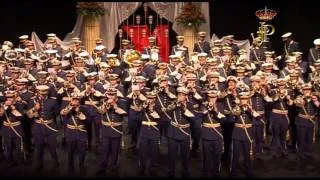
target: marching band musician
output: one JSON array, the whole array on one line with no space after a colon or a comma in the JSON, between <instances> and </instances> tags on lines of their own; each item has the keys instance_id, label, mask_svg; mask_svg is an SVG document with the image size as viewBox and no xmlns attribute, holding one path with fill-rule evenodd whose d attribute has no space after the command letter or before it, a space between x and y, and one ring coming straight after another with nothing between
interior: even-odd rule
<instances>
[{"instance_id":1,"label":"marching band musician","mask_svg":"<svg viewBox=\"0 0 320 180\"><path fill-rule=\"evenodd\" d=\"M116 54L108 54L107 57L107 62L110 67L111 71L111 73L118 74L121 78L123 75L120 62L119 61Z\"/></svg>"},{"instance_id":2,"label":"marching band musician","mask_svg":"<svg viewBox=\"0 0 320 180\"><path fill-rule=\"evenodd\" d=\"M237 81L240 82L247 84L245 85L250 85L250 77L246 75L246 71L247 69L241 65L237 66L235 68L235 74L237 78Z\"/></svg>"},{"instance_id":3,"label":"marching band musician","mask_svg":"<svg viewBox=\"0 0 320 180\"><path fill-rule=\"evenodd\" d=\"M299 78L300 72L294 69L289 73L288 77L290 78L286 77L288 80L287 84L288 90L288 95L289 95L294 99L299 95L301 94L301 87L304 83L304 82L300 76ZM296 109L296 105L295 104L291 104L293 105L289 106L288 113L290 121L290 126L289 131L291 139L291 149L297 150L296 149L296 127L295 120L298 113Z\"/></svg>"},{"instance_id":4,"label":"marching band musician","mask_svg":"<svg viewBox=\"0 0 320 180\"><path fill-rule=\"evenodd\" d=\"M103 45L103 39L99 38L95 40L95 43L96 47L102 45ZM96 52L95 49L91 52L91 55L94 60L95 58L94 57ZM104 48L104 52L107 54L108 53L106 48L105 50Z\"/></svg>"},{"instance_id":5,"label":"marching band musician","mask_svg":"<svg viewBox=\"0 0 320 180\"><path fill-rule=\"evenodd\" d=\"M63 50L60 44L57 43L57 39L56 34L50 33L48 35L47 33L47 38L48 42L45 46L45 49L52 49L57 50L57 54L61 57L63 54Z\"/></svg>"},{"instance_id":6,"label":"marching band musician","mask_svg":"<svg viewBox=\"0 0 320 180\"><path fill-rule=\"evenodd\" d=\"M129 64L127 63L126 63L125 59L126 57L132 49L131 49L129 45L130 43L130 41L125 39L121 40L121 42L122 47L123 48L119 49L118 56L120 60L120 66L122 70L124 70L128 68L129 68Z\"/></svg>"},{"instance_id":7,"label":"marching band musician","mask_svg":"<svg viewBox=\"0 0 320 180\"><path fill-rule=\"evenodd\" d=\"M209 73L216 72L220 73L220 72L217 68L218 61L217 58L209 58L207 61L206 66L207 64L207 71L205 75L201 77L200 77L199 81L200 79L200 85L202 88L205 84L207 76Z\"/></svg>"},{"instance_id":8,"label":"marching band musician","mask_svg":"<svg viewBox=\"0 0 320 180\"><path fill-rule=\"evenodd\" d=\"M191 126L191 134L193 142L192 147L192 155L196 156L196 155L199 150L199 146L201 134L201 120L199 116L200 116L200 106L203 99L200 91L201 89L196 83L197 78L195 74L193 73L189 73L185 76L187 80L186 85L187 90L188 88L187 103L190 104L194 113L195 117L194 121L192 121Z\"/></svg>"},{"instance_id":9,"label":"marching band musician","mask_svg":"<svg viewBox=\"0 0 320 180\"><path fill-rule=\"evenodd\" d=\"M301 76L304 81L306 81L308 77L308 62L304 60L302 54L303 56L303 53L299 51L291 53L294 55L296 61L297 67L297 68L301 68Z\"/></svg>"},{"instance_id":10,"label":"marching band musician","mask_svg":"<svg viewBox=\"0 0 320 180\"><path fill-rule=\"evenodd\" d=\"M212 58L217 59L217 63L220 64L222 63L222 57L221 59L222 52L222 48L220 46L216 47L218 46L214 46L211 50L211 52L210 50Z\"/></svg>"},{"instance_id":11,"label":"marching band musician","mask_svg":"<svg viewBox=\"0 0 320 180\"><path fill-rule=\"evenodd\" d=\"M75 153L78 152L79 160L79 165L80 173L84 173L85 171L84 163L86 155L87 135L84 123L87 119L85 114L88 114L85 112L85 108L82 104L81 106L80 103L81 97L76 93L72 93L71 97L69 97L70 99L69 104L63 108L60 112L64 121L66 125L66 139L68 146L68 174L73 176L74 172L74 165Z\"/></svg>"},{"instance_id":12,"label":"marching band musician","mask_svg":"<svg viewBox=\"0 0 320 180\"><path fill-rule=\"evenodd\" d=\"M26 56L26 58L36 58L38 53L39 52L35 51L35 49L33 41L27 41L25 50Z\"/></svg>"},{"instance_id":13,"label":"marching band musician","mask_svg":"<svg viewBox=\"0 0 320 180\"><path fill-rule=\"evenodd\" d=\"M221 158L223 151L223 138L222 131L220 125L221 120L225 117L219 110L217 102L218 94L219 91L212 89L207 91L207 96L208 98L206 102L202 103L202 122L201 127L202 125L201 131L202 137L201 135L202 143L202 154L203 154L202 158L204 174L206 176L211 176L218 177L220 173L221 165Z\"/></svg>"},{"instance_id":14,"label":"marching band musician","mask_svg":"<svg viewBox=\"0 0 320 180\"><path fill-rule=\"evenodd\" d=\"M175 166L176 162L175 160L178 153L178 149L180 149L180 154L181 154L180 158L182 169L182 177L189 177L189 165L190 150L192 147L191 137L190 133L191 133L190 125L194 119L192 119L196 116L192 113L192 109L191 104L187 103L187 97L189 93L188 89L184 87L178 87L177 90L178 96L176 101L168 106L165 110L170 116L170 123L167 134L168 138L168 156L169 170L168 174L170 178L175 176Z\"/></svg>"},{"instance_id":15,"label":"marching band musician","mask_svg":"<svg viewBox=\"0 0 320 180\"><path fill-rule=\"evenodd\" d=\"M314 62L318 60L319 58L320 60L320 38L316 39L313 41L314 47L310 48L308 54L308 62L309 66L314 64Z\"/></svg>"},{"instance_id":16,"label":"marching band musician","mask_svg":"<svg viewBox=\"0 0 320 180\"><path fill-rule=\"evenodd\" d=\"M295 57L291 56L286 60L286 65L280 72L279 78L284 78L288 76L290 72L295 70L296 64L296 62Z\"/></svg>"},{"instance_id":17,"label":"marching band musician","mask_svg":"<svg viewBox=\"0 0 320 180\"><path fill-rule=\"evenodd\" d=\"M121 84L119 75L117 74L108 74L107 78L109 85L108 83L108 87L117 89L117 96L120 98L125 98L125 93L124 86Z\"/></svg>"},{"instance_id":18,"label":"marching band musician","mask_svg":"<svg viewBox=\"0 0 320 180\"><path fill-rule=\"evenodd\" d=\"M232 130L233 128L234 116L232 113L233 109L235 106L237 95L238 94L236 90L237 78L234 76L229 76L227 79L226 84L227 88L223 91L219 93L219 98L223 105L223 109L221 110L226 117L226 121L221 122L221 126L224 138L224 149L223 160L227 160L230 154L230 149Z\"/></svg>"},{"instance_id":19,"label":"marching band musician","mask_svg":"<svg viewBox=\"0 0 320 180\"><path fill-rule=\"evenodd\" d=\"M25 76L27 77L24 77L31 81L36 81L37 72L40 70L36 69L34 64L35 64L33 59L29 58L25 59L23 62L24 66L24 70L27 72Z\"/></svg>"},{"instance_id":20,"label":"marching band musician","mask_svg":"<svg viewBox=\"0 0 320 180\"><path fill-rule=\"evenodd\" d=\"M177 54L177 52L182 51L182 53L184 57L183 59L184 59L185 64L190 64L189 59L189 51L187 46L183 45L184 41L184 36L176 36L177 42L177 44L172 47L171 55Z\"/></svg>"},{"instance_id":21,"label":"marching band musician","mask_svg":"<svg viewBox=\"0 0 320 180\"><path fill-rule=\"evenodd\" d=\"M111 161L110 170L113 172L117 172L118 168L118 156L120 151L123 132L122 127L123 117L128 113L124 110L125 106L124 101L120 101L117 95L117 89L113 88L108 88L106 92L106 96L101 106L99 106L99 113L102 114L101 124L100 141L101 142L100 147L100 162L99 167L98 174L105 174L105 173L110 157Z\"/></svg>"},{"instance_id":22,"label":"marching band musician","mask_svg":"<svg viewBox=\"0 0 320 180\"><path fill-rule=\"evenodd\" d=\"M61 109L64 109L71 101L72 94L80 94L80 89L75 85L74 85L72 81L71 81L67 79L74 79L73 76L72 72L68 71L66 76L67 80L63 83L63 87L60 88L57 92L57 98L60 103L61 107ZM66 143L66 121L63 121L62 119L63 136L62 141L62 145L65 145ZM70 77L71 75L71 78Z\"/></svg>"},{"instance_id":23,"label":"marching band musician","mask_svg":"<svg viewBox=\"0 0 320 180\"><path fill-rule=\"evenodd\" d=\"M177 87L179 83L179 79L181 78L181 73L180 75L179 70L183 65L183 64L180 58L178 57L180 56L175 55L171 55L169 56L170 62L170 63L167 67L168 72L167 72L170 77L172 80L172 85L176 87Z\"/></svg>"},{"instance_id":24,"label":"marching band musician","mask_svg":"<svg viewBox=\"0 0 320 180\"><path fill-rule=\"evenodd\" d=\"M144 175L147 164L147 160L150 159L149 173L154 176L156 172L159 152L159 147L158 143L160 138L159 123L161 119L161 118L157 112L156 103L155 104L156 98L156 93L152 91L148 92L146 92L146 94L147 100L144 102L143 107L141 121L141 127L139 133L139 173L140 175Z\"/></svg>"},{"instance_id":25,"label":"marching band musician","mask_svg":"<svg viewBox=\"0 0 320 180\"><path fill-rule=\"evenodd\" d=\"M94 50L94 54L92 54L92 57L96 66L100 64L102 62L106 62L107 60L107 54L105 54L105 46L103 45L99 45L97 46L96 46Z\"/></svg>"},{"instance_id":26,"label":"marching band musician","mask_svg":"<svg viewBox=\"0 0 320 180\"><path fill-rule=\"evenodd\" d=\"M198 56L198 63L199 61L198 67L195 67L196 69L198 79L199 79L205 75L206 75L208 70L207 63L208 57L207 59L208 54L204 53L200 53L196 56Z\"/></svg>"},{"instance_id":27,"label":"marching band musician","mask_svg":"<svg viewBox=\"0 0 320 180\"><path fill-rule=\"evenodd\" d=\"M59 168L59 162L56 148L57 146L57 135L58 131L55 126L57 126L52 122L59 113L59 105L56 99L52 99L52 98L48 96L49 90L49 86L44 85L40 85L36 87L37 92L35 97L33 97L29 105L29 109L27 113L28 118L33 118L34 120L33 128L32 132L34 137L36 158L36 167L37 171L41 171L43 167L44 147L45 138L46 138L52 158L54 162L54 168Z\"/></svg>"},{"instance_id":28,"label":"marching band musician","mask_svg":"<svg viewBox=\"0 0 320 180\"><path fill-rule=\"evenodd\" d=\"M83 85L85 90L83 90L80 95L83 97L84 104L85 102L85 107L88 108L87 121L86 120L85 125L88 135L88 149L91 150L92 146L92 138L93 140L92 133L93 135L92 128L92 124L94 127L94 143L96 149L96 151L99 146L100 142L99 141L99 130L101 125L99 119L100 121L100 116L98 112L98 107L100 103L101 98L102 98L105 91L102 84L101 83L97 83L97 72L88 73L88 74L86 78L87 82Z\"/></svg>"},{"instance_id":29,"label":"marching band musician","mask_svg":"<svg viewBox=\"0 0 320 180\"><path fill-rule=\"evenodd\" d=\"M128 94L128 90L131 88L132 82L134 82L136 77L138 76L142 76L146 78L147 78L147 76L143 70L143 62L140 60L134 60L131 65L131 66L128 70L124 71L123 76L123 83L125 90L127 90L126 94Z\"/></svg>"},{"instance_id":30,"label":"marching band musician","mask_svg":"<svg viewBox=\"0 0 320 180\"><path fill-rule=\"evenodd\" d=\"M290 122L288 114L288 109L293 103L293 101L288 93L288 89L286 87L286 80L284 79L278 79L277 82L277 88L271 92L272 102L273 100L272 111L270 116L272 131L272 136L271 147L276 151L280 150L282 156L286 158L287 156L287 149L286 140L290 140L289 131L289 126ZM280 145L277 144L280 143Z\"/></svg>"},{"instance_id":31,"label":"marching band musician","mask_svg":"<svg viewBox=\"0 0 320 180\"><path fill-rule=\"evenodd\" d=\"M15 83L15 91L17 92L16 103L22 111L23 118L22 116L21 119L21 125L23 129L24 135L24 139L23 137L26 156L28 158L29 158L33 150L31 140L32 136L31 127L32 126L31 121L32 123L31 119L28 118L24 112L28 111L30 100L34 95L34 93L28 90L28 86L27 84L29 81L27 79L23 78L19 78Z\"/></svg>"},{"instance_id":32,"label":"marching band musician","mask_svg":"<svg viewBox=\"0 0 320 180\"><path fill-rule=\"evenodd\" d=\"M163 75L167 75L168 77L168 65L170 64L163 62L161 62L157 64L155 71L155 77L152 81L150 87L151 85L151 89L155 89L156 88L159 81L159 77ZM172 82L169 83L172 85ZM171 79L172 81L172 76Z\"/></svg>"},{"instance_id":33,"label":"marching band musician","mask_svg":"<svg viewBox=\"0 0 320 180\"><path fill-rule=\"evenodd\" d=\"M211 89L215 89L219 91L223 91L225 88L225 84L224 84L226 80L227 79L225 79L221 76L219 76L221 75L217 72L212 71L208 73L206 77L207 83L205 85L204 89L208 90Z\"/></svg>"},{"instance_id":34,"label":"marching band musician","mask_svg":"<svg viewBox=\"0 0 320 180\"><path fill-rule=\"evenodd\" d=\"M318 59L318 60L314 62L312 66L309 66L311 70L311 72L307 81L308 82L312 80L314 80L320 77L320 70L319 72L320 68L320 59Z\"/></svg>"},{"instance_id":35,"label":"marching band musician","mask_svg":"<svg viewBox=\"0 0 320 180\"><path fill-rule=\"evenodd\" d=\"M270 98L266 89L261 87L261 79L259 76L255 75L250 78L251 82L251 89L250 96L249 100L253 110L257 112L259 116L253 118L252 124L253 126L253 131L254 155L256 159L260 159L263 157L261 157L263 153L263 143L265 142L266 136L266 128L267 126L265 110L267 103L272 102L272 99Z\"/></svg>"},{"instance_id":36,"label":"marching band musician","mask_svg":"<svg viewBox=\"0 0 320 180\"><path fill-rule=\"evenodd\" d=\"M273 68L274 64L272 63L263 63L261 67L261 71L260 69L256 74L257 75L261 75L265 76L267 83L272 86L275 86L275 82L278 78L278 76L275 72L274 74Z\"/></svg>"},{"instance_id":37,"label":"marching band musician","mask_svg":"<svg viewBox=\"0 0 320 180\"><path fill-rule=\"evenodd\" d=\"M230 67L235 64L237 60L237 56L232 54L232 48L230 46L224 45L222 48L223 51L223 55L221 56L223 64L224 64L223 66L226 70L227 71L232 68Z\"/></svg>"},{"instance_id":38,"label":"marching band musician","mask_svg":"<svg viewBox=\"0 0 320 180\"><path fill-rule=\"evenodd\" d=\"M299 43L293 40L291 32L287 32L281 36L284 43L284 50L283 54L277 57L276 59L279 60L279 65L278 63L279 69L281 69L285 66L285 62L284 61L286 57L291 56L292 56L292 52L295 52L300 50Z\"/></svg>"},{"instance_id":39,"label":"marching band musician","mask_svg":"<svg viewBox=\"0 0 320 180\"><path fill-rule=\"evenodd\" d=\"M6 162L8 166L13 166L22 162L24 162L24 148L23 141L24 135L21 123L23 116L22 112L23 110L18 107L15 101L16 97L16 93L13 91L5 91L5 101L1 104L0 111L0 115L1 123L2 129L1 127L3 142L4 154ZM20 157L17 157L17 159L14 159L13 155L14 149L13 143L16 147Z\"/></svg>"},{"instance_id":40,"label":"marching band musician","mask_svg":"<svg viewBox=\"0 0 320 180\"><path fill-rule=\"evenodd\" d=\"M257 117L260 115L253 110L251 105L249 102L250 92L240 92L239 95L240 102L235 108L232 113L235 117L235 125L232 134L231 157L230 170L230 174L233 178L237 175L238 165L239 164L240 152L243 151L245 171L245 175L248 177L253 177L252 163L253 153L253 130L252 126L253 118Z\"/></svg>"},{"instance_id":41,"label":"marching band musician","mask_svg":"<svg viewBox=\"0 0 320 180\"><path fill-rule=\"evenodd\" d=\"M19 37L19 43L18 48L25 49L26 48L26 44L28 40L29 36L27 35L23 35Z\"/></svg>"},{"instance_id":42,"label":"marching band musician","mask_svg":"<svg viewBox=\"0 0 320 180\"><path fill-rule=\"evenodd\" d=\"M312 92L312 85L309 83L307 83L302 86L302 90L303 94L298 96L295 100L294 102L295 102L298 113L296 117L296 121L295 123L297 127L297 142L298 152L299 158L308 160L309 161L313 159L312 153L311 150L311 146L315 141L315 133L317 121L317 116L319 115L320 105L318 97Z\"/></svg>"},{"instance_id":43,"label":"marching band musician","mask_svg":"<svg viewBox=\"0 0 320 180\"><path fill-rule=\"evenodd\" d=\"M156 61L152 61L150 55L144 54L141 55L141 59L143 62L143 71L146 75L148 80L147 85L150 85L153 79L154 80L155 78L155 71L157 62Z\"/></svg>"},{"instance_id":44,"label":"marching band musician","mask_svg":"<svg viewBox=\"0 0 320 180\"><path fill-rule=\"evenodd\" d=\"M209 57L211 57L210 50L211 49L210 44L209 42L205 40L206 32L200 32L198 33L199 37L197 38L199 38L198 42L195 43L194 46L193 52L204 53L208 54Z\"/></svg>"},{"instance_id":45,"label":"marching band musician","mask_svg":"<svg viewBox=\"0 0 320 180\"><path fill-rule=\"evenodd\" d=\"M227 46L231 47L232 51L232 55L240 55L238 54L239 48L237 45L237 44L234 43L234 35L227 35L224 40L226 45L229 45Z\"/></svg>"},{"instance_id":46,"label":"marching band musician","mask_svg":"<svg viewBox=\"0 0 320 180\"><path fill-rule=\"evenodd\" d=\"M45 85L49 87L48 94L49 97L53 97L56 98L57 96L57 90L52 82L48 81L49 73L46 71L38 71L37 74L37 81L33 82L33 90L39 85Z\"/></svg>"},{"instance_id":47,"label":"marching band musician","mask_svg":"<svg viewBox=\"0 0 320 180\"><path fill-rule=\"evenodd\" d=\"M151 60L156 61L160 61L160 54L159 56L160 49L156 44L156 38L154 37L150 37L148 38L149 42L149 46L145 47L142 54L146 54L150 56Z\"/></svg>"},{"instance_id":48,"label":"marching band musician","mask_svg":"<svg viewBox=\"0 0 320 180\"><path fill-rule=\"evenodd\" d=\"M66 72L62 70L61 61L55 60L51 63L53 69L56 73L57 77L64 79L66 75Z\"/></svg>"},{"instance_id":49,"label":"marching band musician","mask_svg":"<svg viewBox=\"0 0 320 180\"><path fill-rule=\"evenodd\" d=\"M257 68L257 70L260 69L262 62L263 64L264 59L264 55L265 49L260 47L261 43L261 38L259 37L253 39L252 46L250 50L250 62L254 63Z\"/></svg>"},{"instance_id":50,"label":"marching band musician","mask_svg":"<svg viewBox=\"0 0 320 180\"><path fill-rule=\"evenodd\" d=\"M138 135L140 128L140 124L138 123L142 115L143 103L146 99L145 94L150 89L145 87L146 83L146 79L142 76L137 76L133 82L131 88L128 93L127 98L127 104L129 107L125 109L129 109L128 112L128 126L131 136L130 147L128 148L134 152L137 148Z\"/></svg>"},{"instance_id":51,"label":"marching band musician","mask_svg":"<svg viewBox=\"0 0 320 180\"><path fill-rule=\"evenodd\" d=\"M87 74L88 76L87 68L86 68L84 63L84 59L83 59L80 57L75 57L74 60L73 70L76 72L75 77L76 81L79 81L81 85L81 91L84 88L83 85L85 82Z\"/></svg>"},{"instance_id":52,"label":"marching band musician","mask_svg":"<svg viewBox=\"0 0 320 180\"><path fill-rule=\"evenodd\" d=\"M160 111L159 114L161 118L161 121L159 122L160 138L160 144L163 139L162 137L166 137L167 139L167 130L170 122L170 118L171 118L165 111L165 110L168 106L170 104L177 98L175 94L175 89L174 87L169 85L169 77L166 75L161 75L158 79L158 89L156 89L157 93L156 94L156 98L157 98L155 102L156 103L156 107L160 107Z\"/></svg>"},{"instance_id":53,"label":"marching band musician","mask_svg":"<svg viewBox=\"0 0 320 180\"><path fill-rule=\"evenodd\" d=\"M212 54L212 56L213 58L216 53L218 56L222 56L222 47L223 43L222 45L222 40L216 39L218 40L214 40L213 42L213 46L211 50Z\"/></svg>"}]
</instances>

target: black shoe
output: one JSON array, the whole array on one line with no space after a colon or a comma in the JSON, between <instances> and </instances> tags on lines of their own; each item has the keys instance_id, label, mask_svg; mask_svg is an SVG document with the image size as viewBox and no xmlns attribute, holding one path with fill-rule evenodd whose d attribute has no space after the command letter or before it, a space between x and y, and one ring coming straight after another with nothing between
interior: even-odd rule
<instances>
[{"instance_id":1,"label":"black shoe","mask_svg":"<svg viewBox=\"0 0 320 180\"><path fill-rule=\"evenodd\" d=\"M145 173L145 169L139 169L139 171L138 175L141 176L145 176L146 174Z\"/></svg>"},{"instance_id":2,"label":"black shoe","mask_svg":"<svg viewBox=\"0 0 320 180\"><path fill-rule=\"evenodd\" d=\"M60 166L59 162L55 162L54 165L54 169L58 169Z\"/></svg>"},{"instance_id":3,"label":"black shoe","mask_svg":"<svg viewBox=\"0 0 320 180\"><path fill-rule=\"evenodd\" d=\"M283 151L281 155L282 155L283 158L288 159L288 152L287 151Z\"/></svg>"},{"instance_id":4,"label":"black shoe","mask_svg":"<svg viewBox=\"0 0 320 180\"><path fill-rule=\"evenodd\" d=\"M85 169L84 165L79 165L79 173L82 177L83 176L86 174L86 167Z\"/></svg>"},{"instance_id":5,"label":"black shoe","mask_svg":"<svg viewBox=\"0 0 320 180\"><path fill-rule=\"evenodd\" d=\"M188 178L189 176L189 174L188 173L184 173L180 176L183 178Z\"/></svg>"},{"instance_id":6,"label":"black shoe","mask_svg":"<svg viewBox=\"0 0 320 180\"><path fill-rule=\"evenodd\" d=\"M69 169L67 175L70 176L74 176L75 175L74 170L75 169Z\"/></svg>"},{"instance_id":7,"label":"black shoe","mask_svg":"<svg viewBox=\"0 0 320 180\"><path fill-rule=\"evenodd\" d=\"M97 171L96 174L98 177L106 176L106 170L105 169L101 169Z\"/></svg>"},{"instance_id":8,"label":"black shoe","mask_svg":"<svg viewBox=\"0 0 320 180\"><path fill-rule=\"evenodd\" d=\"M41 172L43 169L43 165L37 165L35 170L37 171L35 172Z\"/></svg>"},{"instance_id":9,"label":"black shoe","mask_svg":"<svg viewBox=\"0 0 320 180\"><path fill-rule=\"evenodd\" d=\"M62 138L62 144L61 142L63 148L64 147L67 145L66 140L66 138Z\"/></svg>"}]
</instances>

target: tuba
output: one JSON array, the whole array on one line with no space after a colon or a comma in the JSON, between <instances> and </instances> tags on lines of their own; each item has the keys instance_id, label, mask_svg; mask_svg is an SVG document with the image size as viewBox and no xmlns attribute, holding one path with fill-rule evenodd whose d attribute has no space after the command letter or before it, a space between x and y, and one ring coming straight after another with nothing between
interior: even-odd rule
<instances>
[{"instance_id":1,"label":"tuba","mask_svg":"<svg viewBox=\"0 0 320 180\"><path fill-rule=\"evenodd\" d=\"M136 60L140 59L141 56L139 52L135 50L130 50L132 51L128 51L125 53L123 61L126 62L130 67L132 63L135 59Z\"/></svg>"}]
</instances>

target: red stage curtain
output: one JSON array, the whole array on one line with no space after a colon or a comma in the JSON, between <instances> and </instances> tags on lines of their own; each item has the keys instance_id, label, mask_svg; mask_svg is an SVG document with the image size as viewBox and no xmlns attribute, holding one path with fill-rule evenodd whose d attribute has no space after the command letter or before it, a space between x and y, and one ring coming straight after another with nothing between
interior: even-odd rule
<instances>
[{"instance_id":1,"label":"red stage curtain","mask_svg":"<svg viewBox=\"0 0 320 180\"><path fill-rule=\"evenodd\" d=\"M147 25L137 25L131 26L123 25L122 28L127 34L129 31L129 36L136 50L143 52L143 48L148 46L149 31L150 31ZM168 62L169 50L169 32L168 25L157 25L152 35L156 37L157 39L157 46L159 46L160 50L160 55L161 59L165 62Z\"/></svg>"},{"instance_id":2,"label":"red stage curtain","mask_svg":"<svg viewBox=\"0 0 320 180\"><path fill-rule=\"evenodd\" d=\"M138 50L139 52L143 52L143 48L148 46L149 30L147 26L148 25L137 25L133 26L129 25L130 26L124 25L123 27L122 25L122 30L129 34L129 38L133 44L135 48L135 50Z\"/></svg>"},{"instance_id":3,"label":"red stage curtain","mask_svg":"<svg viewBox=\"0 0 320 180\"><path fill-rule=\"evenodd\" d=\"M157 40L157 44L160 48L160 55L161 59L165 62L168 62L169 50L169 32L168 25L157 25L153 33Z\"/></svg>"}]
</instances>

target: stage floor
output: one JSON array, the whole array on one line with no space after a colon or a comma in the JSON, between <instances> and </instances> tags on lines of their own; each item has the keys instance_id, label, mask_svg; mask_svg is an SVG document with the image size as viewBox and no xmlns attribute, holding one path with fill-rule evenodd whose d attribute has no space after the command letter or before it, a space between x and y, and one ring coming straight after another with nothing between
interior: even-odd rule
<instances>
[{"instance_id":1,"label":"stage floor","mask_svg":"<svg viewBox=\"0 0 320 180\"><path fill-rule=\"evenodd\" d=\"M289 152L288 160L281 157L277 157L270 154L270 151L265 150L264 160L255 160L253 165L255 177L269 178L286 177L320 177L320 171L318 171L316 167L320 167L320 145L318 142L313 145L312 149L314 153L314 160L306 165L300 163L295 152ZM34 177L34 176L41 177L67 177L67 162L66 149L59 145L58 151L60 158L60 162L61 166L59 171L53 171L51 157L49 152L46 148L45 155L45 166L42 172L35 172L35 156L32 157L33 163L25 165L19 165L8 169L3 160L0 164L0 173L1 177L27 177L25 176ZM120 154L120 167L118 173L114 173L107 171L106 177L139 177L138 171L137 156L125 149ZM74 176L79 177L97 177L96 171L97 172L99 157L92 151L88 152L85 165L86 165L86 170L85 174L77 174ZM167 173L167 165L166 148L165 141L160 147L161 154L159 158L160 162L157 176L162 177L166 177ZM197 157L191 157L190 177L202 177L202 169L201 156ZM229 167L223 162L221 172L221 177L228 177L228 171ZM176 177L180 177L180 165L177 161ZM77 165L78 159L79 158L76 158L75 167L76 173L80 172ZM241 170L239 173L239 177L245 177ZM128 142L128 138L126 135L125 142L126 144ZM244 167L241 163L240 167ZM61 138L61 133L58 137Z\"/></svg>"}]
</instances>

